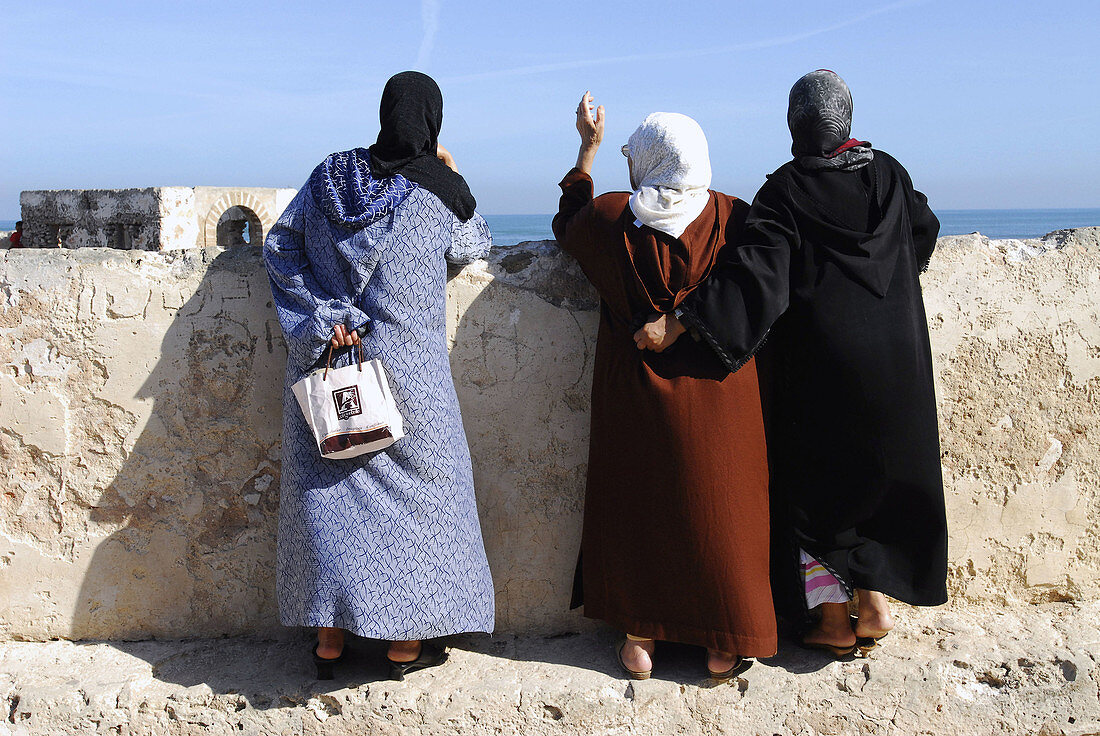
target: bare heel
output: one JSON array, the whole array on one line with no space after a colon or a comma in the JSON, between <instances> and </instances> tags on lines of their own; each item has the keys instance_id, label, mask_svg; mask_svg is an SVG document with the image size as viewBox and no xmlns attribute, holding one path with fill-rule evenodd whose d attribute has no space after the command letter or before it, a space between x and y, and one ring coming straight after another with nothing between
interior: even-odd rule
<instances>
[{"instance_id":1,"label":"bare heel","mask_svg":"<svg viewBox=\"0 0 1100 736\"><path fill-rule=\"evenodd\" d=\"M710 669L709 662L709 654L708 652L706 668L708 676L718 682L727 682L747 670L752 662L739 655L736 658L732 666L725 671L717 672Z\"/></svg>"},{"instance_id":2,"label":"bare heel","mask_svg":"<svg viewBox=\"0 0 1100 736\"><path fill-rule=\"evenodd\" d=\"M616 656L619 667L630 679L637 680L648 680L652 674L652 669L643 671L638 671L628 668L622 658L622 654L627 641L623 641L618 647L616 651ZM648 639L627 635L627 639L637 642L640 641L651 641Z\"/></svg>"},{"instance_id":3,"label":"bare heel","mask_svg":"<svg viewBox=\"0 0 1100 736\"><path fill-rule=\"evenodd\" d=\"M334 680L334 666L338 663L344 660L345 656L348 652L348 648L345 644L339 656L335 658L322 658L317 653L317 647L320 643L316 641L311 649L312 656L316 670L316 680Z\"/></svg>"},{"instance_id":4,"label":"bare heel","mask_svg":"<svg viewBox=\"0 0 1100 736\"><path fill-rule=\"evenodd\" d=\"M426 642L422 642L420 655L414 660L406 662L397 662L388 658L390 673L390 680L404 681L405 675L413 671L441 665L447 660L448 656L446 649L437 647Z\"/></svg>"}]
</instances>

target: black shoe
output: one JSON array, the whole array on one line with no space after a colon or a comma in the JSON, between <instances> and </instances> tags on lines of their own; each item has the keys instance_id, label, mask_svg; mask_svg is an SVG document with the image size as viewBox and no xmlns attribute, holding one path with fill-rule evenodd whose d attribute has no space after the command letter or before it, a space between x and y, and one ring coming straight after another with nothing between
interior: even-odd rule
<instances>
[{"instance_id":1,"label":"black shoe","mask_svg":"<svg viewBox=\"0 0 1100 736\"><path fill-rule=\"evenodd\" d=\"M317 653L317 648L320 643L315 641L311 648L311 652L316 669L316 680L330 680L334 679L334 665L343 661L349 652L349 647L345 644L342 649L340 655L335 658L322 658Z\"/></svg>"},{"instance_id":2,"label":"black shoe","mask_svg":"<svg viewBox=\"0 0 1100 736\"><path fill-rule=\"evenodd\" d=\"M440 648L427 642L422 642L419 656L414 660L407 662L396 662L386 657L390 667L390 680L403 681L406 673L443 664L448 659L448 654L445 648Z\"/></svg>"}]
</instances>

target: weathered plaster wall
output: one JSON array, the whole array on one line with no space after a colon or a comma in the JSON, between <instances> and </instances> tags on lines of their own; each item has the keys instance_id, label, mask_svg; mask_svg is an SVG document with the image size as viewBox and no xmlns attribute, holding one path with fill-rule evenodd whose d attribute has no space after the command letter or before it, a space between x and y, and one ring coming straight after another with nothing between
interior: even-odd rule
<instances>
[{"instance_id":1,"label":"weathered plaster wall","mask_svg":"<svg viewBox=\"0 0 1100 736\"><path fill-rule=\"evenodd\" d=\"M155 253L86 249L74 251L8 251L0 259L0 638L132 638L218 635L268 630L275 620L273 561L279 478L280 382L285 352L256 249L213 249ZM924 284L935 353L952 542L951 593L970 604L1096 598L1100 575L1100 522L1096 412L1100 354L1100 230L1089 229L1039 243L991 242L976 236L943 239ZM595 298L576 267L549 242L508 248L453 275L449 287L451 358L473 456L485 537L497 587L500 631L550 632L585 628L585 620L566 610L578 541L587 438L587 411L596 323Z\"/></svg>"},{"instance_id":2,"label":"weathered plaster wall","mask_svg":"<svg viewBox=\"0 0 1100 736\"><path fill-rule=\"evenodd\" d=\"M161 234L159 225L161 193L155 187L142 189L25 191L20 196L21 218L24 222L24 246L35 248L49 248L112 247L142 250L156 250L160 248ZM180 208L186 208L190 203L186 193L169 190L166 196Z\"/></svg>"},{"instance_id":3,"label":"weathered plaster wall","mask_svg":"<svg viewBox=\"0 0 1100 736\"><path fill-rule=\"evenodd\" d=\"M943 463L948 496L952 590L955 595L996 602L1095 599L1100 581L1100 250L1100 227L1052 233L1041 241L991 241L976 235L942 238L923 283L936 369Z\"/></svg>"},{"instance_id":4,"label":"weathered plaster wall","mask_svg":"<svg viewBox=\"0 0 1100 736\"><path fill-rule=\"evenodd\" d=\"M216 232L218 219L231 207L246 207L253 215L252 236L259 242L297 191L293 189L222 187L201 186L197 187L155 187L139 189L100 190L34 190L21 192L20 202L25 231L24 242L30 248L58 248L107 247L128 250L175 250L217 245Z\"/></svg>"}]
</instances>

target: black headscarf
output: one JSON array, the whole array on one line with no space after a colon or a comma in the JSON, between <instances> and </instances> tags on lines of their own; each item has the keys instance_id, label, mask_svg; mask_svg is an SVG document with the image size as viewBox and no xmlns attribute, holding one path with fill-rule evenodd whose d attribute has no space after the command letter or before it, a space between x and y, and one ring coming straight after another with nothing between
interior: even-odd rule
<instances>
[{"instance_id":1,"label":"black headscarf","mask_svg":"<svg viewBox=\"0 0 1100 736\"><path fill-rule=\"evenodd\" d=\"M400 174L436 195L462 221L469 220L474 214L476 202L465 180L435 156L443 114L443 100L438 85L428 75L408 70L394 76L385 84L380 105L380 131L376 143L370 147L372 175L386 177Z\"/></svg>"},{"instance_id":2,"label":"black headscarf","mask_svg":"<svg viewBox=\"0 0 1100 736\"><path fill-rule=\"evenodd\" d=\"M844 81L834 72L822 69L807 74L800 78L791 89L787 119L792 137L792 153L800 165L809 169L835 169L852 170L864 166L874 158L869 143L850 138L853 105L850 90Z\"/></svg>"}]
</instances>

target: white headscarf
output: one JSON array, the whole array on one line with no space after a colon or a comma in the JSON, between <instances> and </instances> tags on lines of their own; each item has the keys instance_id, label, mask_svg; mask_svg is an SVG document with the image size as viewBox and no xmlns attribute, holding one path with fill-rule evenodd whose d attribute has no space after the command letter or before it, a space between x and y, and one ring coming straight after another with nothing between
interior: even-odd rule
<instances>
[{"instance_id":1,"label":"white headscarf","mask_svg":"<svg viewBox=\"0 0 1100 736\"><path fill-rule=\"evenodd\" d=\"M635 190L629 201L630 209L640 223L678 238L701 213L709 201L709 188L712 176L707 141L699 124L684 114L656 112L648 115L630 137L626 147L632 163Z\"/></svg>"}]
</instances>

